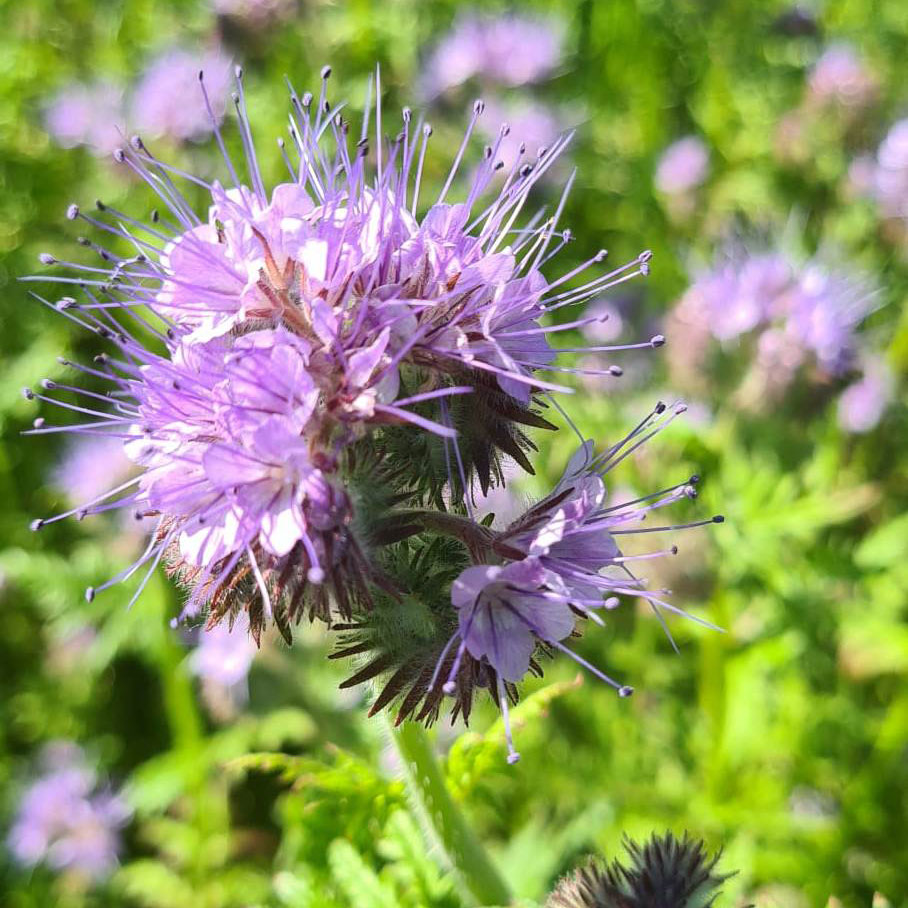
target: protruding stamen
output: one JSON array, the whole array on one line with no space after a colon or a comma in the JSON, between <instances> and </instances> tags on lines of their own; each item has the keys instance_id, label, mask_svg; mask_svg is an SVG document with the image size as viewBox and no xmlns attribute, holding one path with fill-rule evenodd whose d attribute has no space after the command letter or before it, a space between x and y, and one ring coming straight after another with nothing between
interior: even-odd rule
<instances>
[{"instance_id":1,"label":"protruding stamen","mask_svg":"<svg viewBox=\"0 0 908 908\"><path fill-rule=\"evenodd\" d=\"M505 732L506 742L508 751L507 760L508 764L513 765L520 761L520 753L515 749L510 722L510 716L508 702L508 696L500 674L496 675L499 703L501 708Z\"/></svg>"}]
</instances>

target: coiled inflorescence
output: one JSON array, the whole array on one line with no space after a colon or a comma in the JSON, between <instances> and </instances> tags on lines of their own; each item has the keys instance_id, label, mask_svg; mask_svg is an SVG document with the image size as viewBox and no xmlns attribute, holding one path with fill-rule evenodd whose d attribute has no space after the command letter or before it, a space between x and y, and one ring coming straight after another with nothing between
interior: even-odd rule
<instances>
[{"instance_id":1,"label":"coiled inflorescence","mask_svg":"<svg viewBox=\"0 0 908 908\"><path fill-rule=\"evenodd\" d=\"M319 618L344 635L340 655L367 657L350 682L384 677L376 709L398 699L399 717L435 718L445 693L455 696L454 711L468 715L474 687L486 687L505 711L519 680L574 632L577 620L617 604L616 595L643 595L657 607L673 608L634 577L616 541L649 511L693 494L694 480L624 505L606 506L603 476L682 409L660 406L623 441L596 456L586 441L554 492L505 530L473 520L474 490L504 485L503 458L532 471L530 428L554 429L543 412L565 388L546 374L572 371L557 363L559 334L602 319L596 315L553 322L550 316L648 271L649 253L603 273L604 250L556 277L544 276L572 235L558 226L571 180L553 214L521 218L533 186L553 165L571 137L506 169L497 155L508 128L477 154L470 141L484 105L478 103L437 198L422 206L424 168L431 131L405 108L397 137L385 140L381 106L368 103L358 140L326 91L331 70L324 68L320 98L291 92L290 142L278 141L289 178L267 192L252 139L239 69L235 102L247 178L242 179L212 112L212 124L228 182L205 181L158 161L138 136L114 154L117 161L156 192L160 206L147 223L99 202L91 214L72 204L66 214L112 240L79 239L102 260L93 266L42 255L42 263L67 268L52 281L81 290L82 299L41 300L109 344L90 366L66 361L85 386L48 382L29 394L84 417L74 425L35 424L34 433L68 432L119 439L138 470L134 478L68 512L32 525L124 507L157 523L137 562L87 595L144 572L137 595L161 561L188 590L183 617L205 613L209 627L245 612L256 640L272 621L288 641L300 617ZM177 186L182 180L211 197L207 214L198 213ZM560 349L588 353L662 346L660 335L641 344ZM604 365L601 375L621 375L619 367ZM201 78L200 103L212 109Z\"/></svg>"}]
</instances>

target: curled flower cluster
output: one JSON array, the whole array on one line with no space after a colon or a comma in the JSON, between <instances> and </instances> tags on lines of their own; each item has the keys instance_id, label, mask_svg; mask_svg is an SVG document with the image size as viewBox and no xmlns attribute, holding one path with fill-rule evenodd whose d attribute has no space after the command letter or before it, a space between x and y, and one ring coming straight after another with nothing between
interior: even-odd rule
<instances>
[{"instance_id":1,"label":"curled flower cluster","mask_svg":"<svg viewBox=\"0 0 908 908\"><path fill-rule=\"evenodd\" d=\"M755 347L750 368L739 389L739 402L757 410L780 398L800 370L811 365L819 379L827 380L884 368L876 357L869 356L856 329L874 307L874 288L866 278L843 267L830 265L826 256L820 255L806 261L776 249L748 252L739 247L724 250L712 267L699 272L669 318L670 330L683 338L683 356L668 354L674 377L694 388L702 385L705 364L713 339L726 347L750 339ZM855 425L867 422L857 417L850 421ZM877 381L874 386L882 389L886 383Z\"/></svg>"},{"instance_id":2,"label":"curled flower cluster","mask_svg":"<svg viewBox=\"0 0 908 908\"><path fill-rule=\"evenodd\" d=\"M134 600L162 562L187 590L183 618L205 613L208 628L243 617L256 641L270 622L289 640L301 618L320 619L344 637L338 656L370 656L347 684L385 677L375 709L399 697L398 717L436 718L445 693L455 697L454 712L467 716L475 687L488 688L505 712L524 673L538 670L537 656L561 649L578 621L617 604L617 595L644 595L655 607L673 608L634 577L615 540L652 510L692 495L695 479L627 504L606 506L603 476L682 411L661 405L626 438L597 456L586 442L553 493L501 532L473 519L473 496L503 485L509 460L532 472L530 428L554 429L542 410L559 406L552 393L568 390L546 374L572 370L557 363L560 352L596 353L662 346L663 337L620 346L554 346L560 334L601 320L602 315L550 318L648 270L649 252L611 270L602 269L604 250L553 278L546 272L572 236L558 225L568 189L552 215L519 220L534 186L556 161L569 136L530 160L521 152L508 168L499 157L510 128L502 126L493 145L475 149L471 140L485 107L478 101L439 196L421 207L424 162L432 130L404 109L395 139L384 139L382 106L368 104L358 142L350 138L350 124L328 98L329 69L325 67L320 97L291 95L291 143L280 142L289 179L267 191L258 166L238 69L236 103L249 185L228 155L202 78L200 95L224 158L228 184L187 177L211 197L207 213L196 213L178 187L179 173L158 160L138 136L114 158L158 193L161 207L148 224L98 202L96 214L71 204L68 216L112 237L111 247L84 240L101 258L101 267L41 256L43 263L67 268L51 281L80 288L84 299L41 300L110 345L91 364L63 363L84 378L85 387L49 380L25 392L84 418L81 422L51 426L37 419L34 433L65 432L120 440L139 475L65 513L33 522L34 530L61 518L123 508L156 525L144 552L131 567L86 593L88 598L143 571ZM602 365L601 376L620 376L619 366Z\"/></svg>"},{"instance_id":3,"label":"curled flower cluster","mask_svg":"<svg viewBox=\"0 0 908 908\"><path fill-rule=\"evenodd\" d=\"M96 773L87 765L84 754L73 744L60 742L47 748L42 757L45 771L25 792L9 834L8 843L11 853L19 863L29 867L45 862L54 869L71 871L96 880L106 877L117 865L121 829L129 820L130 810L118 795L99 787Z\"/></svg>"},{"instance_id":4,"label":"curled flower cluster","mask_svg":"<svg viewBox=\"0 0 908 908\"><path fill-rule=\"evenodd\" d=\"M617 608L620 595L638 596L648 601L658 616L660 608L691 617L664 599L665 590L648 590L629 568L634 563L677 553L677 546L636 555L623 555L616 537L681 529L722 522L721 515L686 525L640 527L650 512L686 498L696 499L699 476L635 500L608 505L604 475L684 410L683 404L670 409L661 402L643 422L617 444L596 456L592 441L583 442L552 492L501 531L492 533L486 547L491 563L468 566L453 582L451 600L458 613L458 625L439 661L441 667L448 648L459 638L460 643L443 689L454 694L460 660L467 651L475 660L485 659L497 672L499 701L504 715L510 762L520 760L511 740L505 683L520 681L527 673L539 645L564 653L626 697L634 693L631 687L618 683L562 643L574 633L577 616L601 623L597 610Z\"/></svg>"}]
</instances>

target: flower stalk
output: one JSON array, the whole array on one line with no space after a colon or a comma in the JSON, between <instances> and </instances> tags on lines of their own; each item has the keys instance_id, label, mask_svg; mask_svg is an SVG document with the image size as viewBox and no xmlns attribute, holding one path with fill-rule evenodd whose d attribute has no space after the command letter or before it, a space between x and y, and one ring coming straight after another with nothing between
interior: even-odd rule
<instances>
[{"instance_id":1,"label":"flower stalk","mask_svg":"<svg viewBox=\"0 0 908 908\"><path fill-rule=\"evenodd\" d=\"M512 897L507 885L485 849L469 825L449 792L428 735L422 726L414 722L405 722L397 726L388 721L391 737L402 760L410 796L428 834L441 848L463 884L478 905L489 906L505 906L512 904Z\"/></svg>"}]
</instances>

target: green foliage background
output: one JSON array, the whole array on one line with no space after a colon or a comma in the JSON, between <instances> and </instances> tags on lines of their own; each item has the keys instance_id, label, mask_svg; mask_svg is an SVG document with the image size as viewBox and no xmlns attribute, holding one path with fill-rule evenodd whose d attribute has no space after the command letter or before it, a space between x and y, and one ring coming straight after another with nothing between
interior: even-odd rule
<instances>
[{"instance_id":1,"label":"green foliage background","mask_svg":"<svg viewBox=\"0 0 908 908\"><path fill-rule=\"evenodd\" d=\"M652 617L629 606L582 641L583 655L638 687L632 701L619 700L589 677L572 684L574 666L556 661L515 716L523 762L508 768L494 713L482 709L470 729L438 730L449 788L519 897L541 902L557 878L591 850L616 855L622 835L687 829L726 851L722 866L740 871L727 887L726 904L821 906L833 892L847 905L869 905L874 890L908 906L908 631L905 620L908 579L908 411L899 400L872 434L849 437L836 427L834 405L808 394L760 417L737 412L726 395L714 395L712 420L679 423L622 475L621 482L649 491L697 471L703 475L702 510L726 514L727 524L684 540L670 580L678 603L727 629L722 635L676 620L677 656ZM41 107L58 86L103 75L131 82L154 51L174 40L201 47L215 27L207 6L176 0L38 0L0 5L0 416L4 438L0 462L0 828L6 829L44 741L77 739L124 790L135 812L120 870L94 891L41 868L27 874L0 855L0 902L14 906L324 906L453 908L470 903L438 850L428 848L380 719L365 720L367 698L336 690L345 668L328 662L322 632L301 633L292 650L271 640L253 668L248 707L228 723L209 717L186 665L186 648L167 622L177 609L177 594L159 577L129 613L120 588L87 605L81 591L121 567L125 557L115 524L96 519L28 533L28 521L62 505L47 479L62 450L53 440L20 438L36 413L19 388L60 372L56 355L93 353L92 342L31 301L15 277L34 272L39 251L68 249L75 232L63 217L68 202L102 198L134 212L148 211L146 192L85 151L56 148L41 127ZM872 204L847 199L842 182L855 149L872 148L907 106L908 5L901 0L828 0L816 15L823 37L786 35L773 25L786 6L742 0L583 0L531 6L563 16L567 29L565 65L537 94L576 113L582 122L572 154L580 173L564 219L578 237L569 254L579 261L604 245L616 262L653 248L653 275L641 289L633 319L642 333L683 293L690 256L709 256L730 220L784 226L794 212L805 249L832 241L879 282L881 306L868 322L903 386L908 362L908 262L879 227ZM335 65L334 90L361 105L366 76L379 60L390 110L413 99L424 52L449 25L459 6L450 2L304 2L294 20L241 49L255 129L271 177L281 172L269 139L283 132L286 72L300 90L313 83L323 62ZM772 152L777 121L801 101L806 70L827 42L849 39L879 75L882 98L857 137L824 120L812 125L811 152L800 165L781 166ZM655 160L667 143L691 131L706 138L714 170L693 220L682 226L669 220L651 185ZM578 393L567 406L585 434L612 440L667 386L661 353L650 353L647 376L617 394ZM573 444L568 431L541 440L539 476L523 488L537 494L559 475ZM62 673L49 656L67 635L87 622L98 634L80 662ZM431 179L437 179L462 121L460 110L441 109ZM217 173L211 146L167 150L179 163L208 177Z\"/></svg>"}]
</instances>

